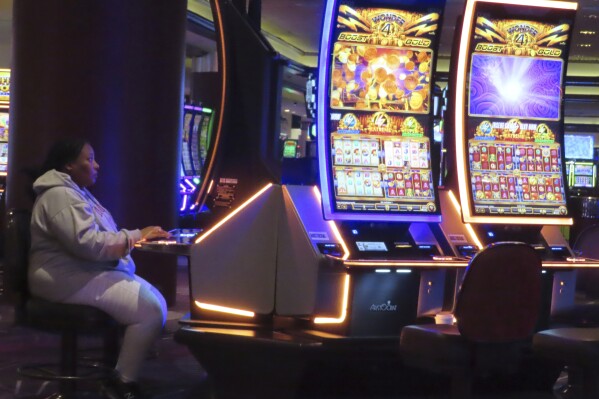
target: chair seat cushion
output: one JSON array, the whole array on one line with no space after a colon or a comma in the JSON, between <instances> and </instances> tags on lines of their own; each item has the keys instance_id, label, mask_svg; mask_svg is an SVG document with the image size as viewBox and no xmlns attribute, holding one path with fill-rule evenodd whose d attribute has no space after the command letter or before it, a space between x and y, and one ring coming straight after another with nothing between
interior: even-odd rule
<instances>
[{"instance_id":1,"label":"chair seat cushion","mask_svg":"<svg viewBox=\"0 0 599 399\"><path fill-rule=\"evenodd\" d=\"M506 372L512 372L518 369L519 365L526 351L530 346L530 339L504 342L475 342L464 338L460 333L456 325L412 325L403 327L400 338L400 350L403 362L416 367L445 373L454 371L458 368L466 368L483 372L487 371L500 370Z\"/></svg>"},{"instance_id":2,"label":"chair seat cushion","mask_svg":"<svg viewBox=\"0 0 599 399\"><path fill-rule=\"evenodd\" d=\"M93 332L99 329L103 330L117 326L117 322L110 316L106 313L92 306L60 303L37 298L30 298L25 305L26 320L26 324L31 327L49 331L70 330L85 332Z\"/></svg>"},{"instance_id":3,"label":"chair seat cushion","mask_svg":"<svg viewBox=\"0 0 599 399\"><path fill-rule=\"evenodd\" d=\"M438 324L428 324L426 325L410 325L403 328L400 337L400 345L401 355L404 362L418 367L442 371L449 368L469 365L470 357L469 344L460 334L456 326L452 325Z\"/></svg>"},{"instance_id":4,"label":"chair seat cushion","mask_svg":"<svg viewBox=\"0 0 599 399\"><path fill-rule=\"evenodd\" d=\"M545 357L563 361L569 364L595 368L599 367L599 328L576 328L559 328L542 331L535 334L533 340L533 347L536 352Z\"/></svg>"},{"instance_id":5,"label":"chair seat cushion","mask_svg":"<svg viewBox=\"0 0 599 399\"><path fill-rule=\"evenodd\" d=\"M577 327L599 327L599 302L595 301L587 301L589 302L576 304L572 306L558 311L553 314L551 318L551 324L565 325Z\"/></svg>"}]
</instances>

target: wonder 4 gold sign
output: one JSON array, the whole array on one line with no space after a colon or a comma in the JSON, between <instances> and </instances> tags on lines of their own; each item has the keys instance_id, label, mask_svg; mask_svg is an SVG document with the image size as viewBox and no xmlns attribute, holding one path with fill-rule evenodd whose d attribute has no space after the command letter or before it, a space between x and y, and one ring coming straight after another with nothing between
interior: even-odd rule
<instances>
[{"instance_id":1,"label":"wonder 4 gold sign","mask_svg":"<svg viewBox=\"0 0 599 399\"><path fill-rule=\"evenodd\" d=\"M399 46L430 47L432 41L424 36L436 33L439 14L435 13L426 14L397 10L370 8L354 9L346 5L340 5L337 23L348 30L339 34L338 40L347 42L364 43L387 46Z\"/></svg>"},{"instance_id":2,"label":"wonder 4 gold sign","mask_svg":"<svg viewBox=\"0 0 599 399\"><path fill-rule=\"evenodd\" d=\"M475 33L479 40L475 48L475 52L482 52L521 56L528 56L561 57L562 49L558 48L559 45L564 46L568 38L569 24L554 25L531 21L509 20L492 20L482 17L477 17Z\"/></svg>"}]
</instances>

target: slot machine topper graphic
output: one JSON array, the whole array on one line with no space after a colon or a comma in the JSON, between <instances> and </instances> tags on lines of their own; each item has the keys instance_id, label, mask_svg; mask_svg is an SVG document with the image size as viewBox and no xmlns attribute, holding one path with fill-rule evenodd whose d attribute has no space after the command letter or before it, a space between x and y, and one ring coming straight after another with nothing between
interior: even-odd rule
<instances>
[{"instance_id":1,"label":"slot machine topper graphic","mask_svg":"<svg viewBox=\"0 0 599 399\"><path fill-rule=\"evenodd\" d=\"M321 188L325 220L412 221L431 222L440 220L439 205L434 182L434 161L431 157L433 125L431 96L436 55L437 37L444 2L420 2L417 7L403 4L400 9L388 2L373 3L329 1L325 8L325 21L330 20L332 25L323 30L319 63L318 114L319 131L324 133L318 136Z\"/></svg>"},{"instance_id":2,"label":"slot machine topper graphic","mask_svg":"<svg viewBox=\"0 0 599 399\"><path fill-rule=\"evenodd\" d=\"M576 8L576 3L549 1L536 1L522 6L514 2L478 1L467 2L457 66L455 121L455 142L459 189L463 221L467 223L507 223L541 225L572 225L566 202L567 186L564 172L563 97L569 39Z\"/></svg>"}]
</instances>

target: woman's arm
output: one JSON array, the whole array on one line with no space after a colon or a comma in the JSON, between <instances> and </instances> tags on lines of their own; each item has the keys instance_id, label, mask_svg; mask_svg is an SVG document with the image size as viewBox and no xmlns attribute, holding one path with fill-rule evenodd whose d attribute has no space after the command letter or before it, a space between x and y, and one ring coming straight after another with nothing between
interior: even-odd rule
<instances>
[{"instance_id":1,"label":"woman's arm","mask_svg":"<svg viewBox=\"0 0 599 399\"><path fill-rule=\"evenodd\" d=\"M73 202L52 217L48 229L65 247L68 251L82 258L99 261L116 260L128 254L133 244L142 238L141 230L129 230L116 232L100 231L93 214L91 206L86 202Z\"/></svg>"}]
</instances>

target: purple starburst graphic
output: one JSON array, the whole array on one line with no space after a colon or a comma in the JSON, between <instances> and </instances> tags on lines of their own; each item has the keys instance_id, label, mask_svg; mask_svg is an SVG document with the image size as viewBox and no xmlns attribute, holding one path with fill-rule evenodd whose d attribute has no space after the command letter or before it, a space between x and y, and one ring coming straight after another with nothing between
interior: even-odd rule
<instances>
[{"instance_id":1,"label":"purple starburst graphic","mask_svg":"<svg viewBox=\"0 0 599 399\"><path fill-rule=\"evenodd\" d=\"M563 63L561 59L553 59L526 57L490 55L486 54L473 54L470 78L470 95L469 112L470 116L524 118L558 120L560 116L561 88L561 83Z\"/></svg>"}]
</instances>

